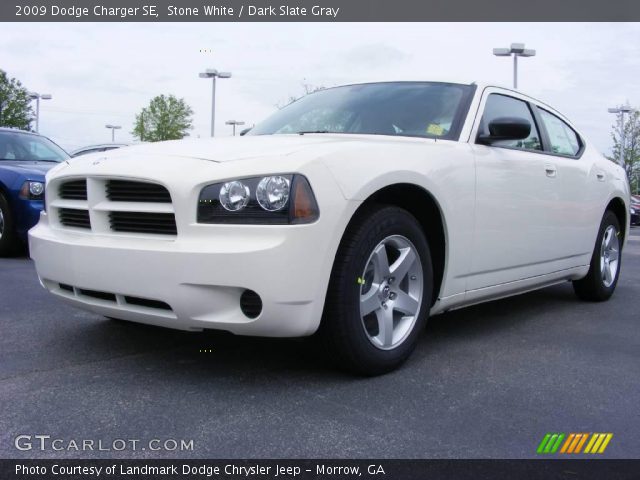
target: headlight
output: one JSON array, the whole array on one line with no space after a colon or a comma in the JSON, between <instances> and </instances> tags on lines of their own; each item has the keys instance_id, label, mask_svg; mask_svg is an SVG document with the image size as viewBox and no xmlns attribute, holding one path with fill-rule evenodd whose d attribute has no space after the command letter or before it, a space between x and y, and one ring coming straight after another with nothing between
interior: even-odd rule
<instances>
[{"instance_id":1,"label":"headlight","mask_svg":"<svg viewBox=\"0 0 640 480\"><path fill-rule=\"evenodd\" d=\"M42 200L44 197L44 183L35 181L26 181L22 186L20 192L20 197L24 199L33 200Z\"/></svg>"},{"instance_id":2,"label":"headlight","mask_svg":"<svg viewBox=\"0 0 640 480\"><path fill-rule=\"evenodd\" d=\"M290 181L286 177L280 176L270 176L262 179L257 186L256 197L260 206L267 211L278 211L285 207L288 201L290 192Z\"/></svg>"},{"instance_id":3,"label":"headlight","mask_svg":"<svg viewBox=\"0 0 640 480\"><path fill-rule=\"evenodd\" d=\"M250 191L248 187L239 181L226 182L220 189L219 200L221 205L228 211L237 211L242 209L248 204L250 197Z\"/></svg>"},{"instance_id":4,"label":"headlight","mask_svg":"<svg viewBox=\"0 0 640 480\"><path fill-rule=\"evenodd\" d=\"M631 214L635 214L636 212L637 211L633 208L630 208L630 212Z\"/></svg>"},{"instance_id":5,"label":"headlight","mask_svg":"<svg viewBox=\"0 0 640 480\"><path fill-rule=\"evenodd\" d=\"M293 224L310 223L316 220L319 216L318 206L308 181L304 176L289 174L235 179L206 186L202 190L199 197L197 217L198 223L273 224Z\"/></svg>"}]
</instances>

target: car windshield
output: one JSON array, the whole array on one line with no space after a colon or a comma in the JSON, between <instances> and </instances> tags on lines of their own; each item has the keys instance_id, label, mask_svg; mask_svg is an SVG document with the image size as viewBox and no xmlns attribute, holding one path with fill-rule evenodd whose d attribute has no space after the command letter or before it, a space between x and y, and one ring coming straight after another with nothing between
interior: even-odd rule
<instances>
[{"instance_id":1,"label":"car windshield","mask_svg":"<svg viewBox=\"0 0 640 480\"><path fill-rule=\"evenodd\" d=\"M0 161L35 161L60 162L69 158L68 154L54 143L45 137L18 132L4 131L0 131Z\"/></svg>"},{"instance_id":2,"label":"car windshield","mask_svg":"<svg viewBox=\"0 0 640 480\"><path fill-rule=\"evenodd\" d=\"M392 82L354 85L321 90L306 96L288 105L252 129L247 135L318 133L366 134L456 139L474 88L468 85L429 82Z\"/></svg>"}]
</instances>

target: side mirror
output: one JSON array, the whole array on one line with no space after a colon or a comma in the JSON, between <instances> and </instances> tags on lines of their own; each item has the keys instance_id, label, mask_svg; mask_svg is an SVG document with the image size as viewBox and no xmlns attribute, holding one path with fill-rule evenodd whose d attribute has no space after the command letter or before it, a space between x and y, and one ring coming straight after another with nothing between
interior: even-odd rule
<instances>
[{"instance_id":1,"label":"side mirror","mask_svg":"<svg viewBox=\"0 0 640 480\"><path fill-rule=\"evenodd\" d=\"M253 128L246 128L244 129L239 132L239 136L243 136L251 130Z\"/></svg>"},{"instance_id":2,"label":"side mirror","mask_svg":"<svg viewBox=\"0 0 640 480\"><path fill-rule=\"evenodd\" d=\"M505 140L519 140L527 138L530 134L531 130L531 123L526 119L518 117L500 117L491 121L488 126L489 135L478 135L478 142L482 144L489 145L495 142Z\"/></svg>"}]
</instances>

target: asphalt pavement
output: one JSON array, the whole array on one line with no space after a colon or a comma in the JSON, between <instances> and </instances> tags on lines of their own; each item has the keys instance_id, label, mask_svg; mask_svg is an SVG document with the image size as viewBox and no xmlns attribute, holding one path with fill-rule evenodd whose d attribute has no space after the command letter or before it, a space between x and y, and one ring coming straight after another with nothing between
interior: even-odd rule
<instances>
[{"instance_id":1,"label":"asphalt pavement","mask_svg":"<svg viewBox=\"0 0 640 480\"><path fill-rule=\"evenodd\" d=\"M640 458L640 228L635 228L624 252L621 277L614 297L606 303L584 303L575 298L570 283L433 317L412 357L401 370L376 378L356 378L327 367L312 341L237 337L221 333L187 333L114 321L75 309L46 293L40 286L29 258L0 259L0 458L532 458L546 432L613 432L605 458ZM193 450L151 450L149 440L170 440L192 442ZM97 450L122 446L114 440L127 440L127 451ZM82 440L94 440L94 450L82 449ZM50 435L42 452L37 435ZM26 435L19 442L24 451L14 445L18 435ZM59 439L57 452L47 443ZM129 440L138 441L133 452Z\"/></svg>"}]
</instances>

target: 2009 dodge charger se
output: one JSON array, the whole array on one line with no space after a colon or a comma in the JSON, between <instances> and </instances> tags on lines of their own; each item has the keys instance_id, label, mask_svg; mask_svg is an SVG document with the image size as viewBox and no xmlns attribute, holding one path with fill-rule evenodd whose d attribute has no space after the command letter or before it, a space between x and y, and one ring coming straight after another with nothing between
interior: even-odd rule
<instances>
[{"instance_id":1,"label":"2009 dodge charger se","mask_svg":"<svg viewBox=\"0 0 640 480\"><path fill-rule=\"evenodd\" d=\"M622 248L629 228L629 188L623 169L602 157L563 115L541 102L511 90L491 86L429 82L387 82L344 86L316 92L282 109L242 137L147 144L82 157L55 167L47 174L46 211L30 233L31 253L44 288L81 308L114 318L187 330L218 329L244 335L305 336L319 331L343 366L365 374L383 373L400 365L410 354L429 315L570 280L580 298L602 301L611 297L619 277Z\"/></svg>"}]
</instances>

